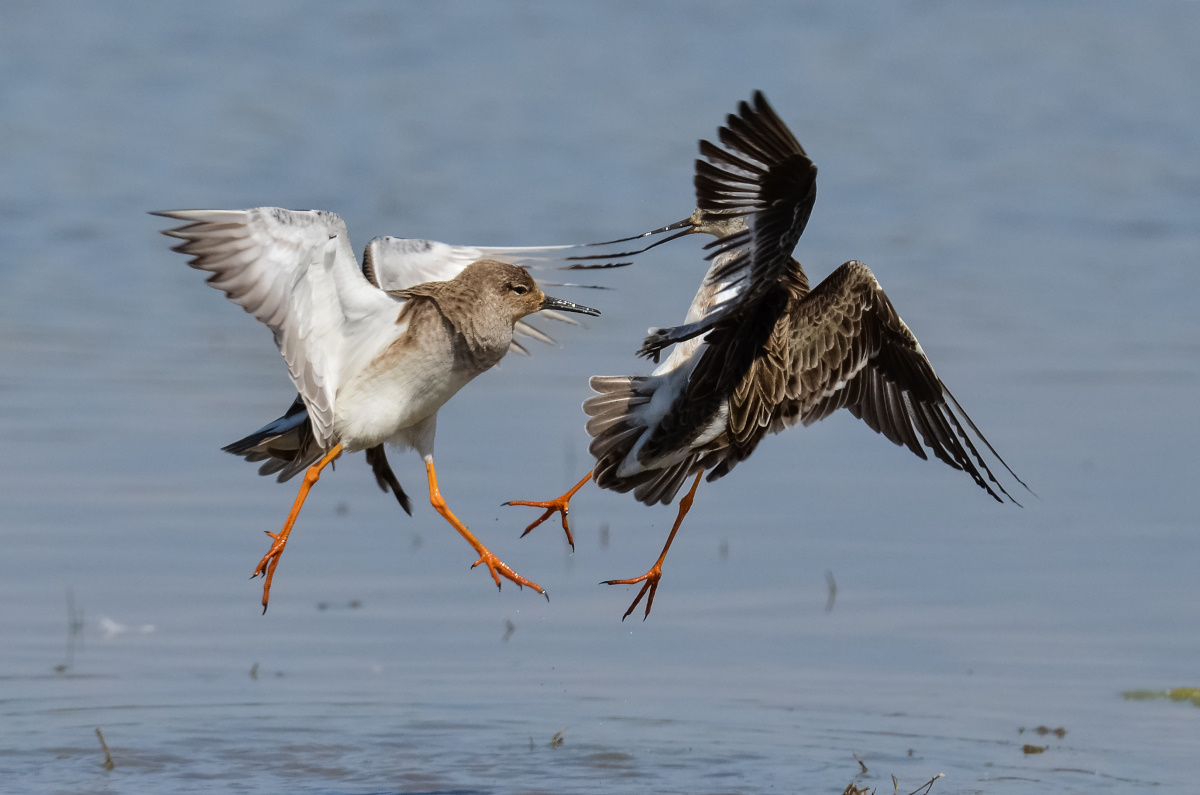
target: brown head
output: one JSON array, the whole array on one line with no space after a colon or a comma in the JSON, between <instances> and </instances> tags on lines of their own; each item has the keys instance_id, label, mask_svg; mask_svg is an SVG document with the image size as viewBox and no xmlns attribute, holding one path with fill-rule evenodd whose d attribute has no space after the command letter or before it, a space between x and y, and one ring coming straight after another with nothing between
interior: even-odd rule
<instances>
[{"instance_id":1,"label":"brown head","mask_svg":"<svg viewBox=\"0 0 1200 795\"><path fill-rule=\"evenodd\" d=\"M598 310L547 296L525 269L494 260L479 260L466 267L453 281L461 282L465 293L472 296L477 305L501 314L511 323L544 309L573 312L596 316L600 314Z\"/></svg>"}]
</instances>

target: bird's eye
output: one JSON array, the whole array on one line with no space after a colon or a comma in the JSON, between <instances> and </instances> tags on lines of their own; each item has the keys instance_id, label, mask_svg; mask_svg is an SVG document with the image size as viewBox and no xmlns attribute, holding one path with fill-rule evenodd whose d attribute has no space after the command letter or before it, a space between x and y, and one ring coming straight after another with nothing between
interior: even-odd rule
<instances>
[{"instance_id":1,"label":"bird's eye","mask_svg":"<svg viewBox=\"0 0 1200 795\"><path fill-rule=\"evenodd\" d=\"M528 288L523 285L514 285L510 288L512 292L518 295L523 295L528 292Z\"/></svg>"}]
</instances>

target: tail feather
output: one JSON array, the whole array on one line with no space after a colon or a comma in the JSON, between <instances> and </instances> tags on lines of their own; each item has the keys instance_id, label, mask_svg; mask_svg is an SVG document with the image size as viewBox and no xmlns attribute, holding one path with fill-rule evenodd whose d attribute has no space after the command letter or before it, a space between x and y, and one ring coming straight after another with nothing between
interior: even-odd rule
<instances>
[{"instance_id":1,"label":"tail feather","mask_svg":"<svg viewBox=\"0 0 1200 795\"><path fill-rule=\"evenodd\" d=\"M277 475L278 482L285 482L317 461L323 453L315 438L307 409L301 397L299 395L283 416L269 423L253 433L222 448L226 452L243 457L249 462L264 462L259 469L259 475Z\"/></svg>"},{"instance_id":2,"label":"tail feather","mask_svg":"<svg viewBox=\"0 0 1200 795\"><path fill-rule=\"evenodd\" d=\"M298 396L285 414L251 434L222 448L226 452L241 456L251 463L263 462L258 471L262 476L277 475L278 482L285 482L316 462L325 452L316 442L307 409L301 397ZM365 450L367 460L382 491L392 491L405 513L412 515L411 501L391 469L382 445Z\"/></svg>"},{"instance_id":3,"label":"tail feather","mask_svg":"<svg viewBox=\"0 0 1200 795\"><path fill-rule=\"evenodd\" d=\"M251 434L222 448L225 452L246 457L249 461L257 461L269 456L265 449L261 450L256 449L262 444L300 431L309 421L307 409L299 394L285 414Z\"/></svg>"},{"instance_id":4,"label":"tail feather","mask_svg":"<svg viewBox=\"0 0 1200 795\"><path fill-rule=\"evenodd\" d=\"M600 487L621 493L634 491L635 498L646 504L670 503L688 476L694 472L698 455L689 456L681 461L674 461L660 468L648 468L621 475L621 467L644 435L649 432L644 408L652 400L655 391L663 382L661 378L630 376L595 376L589 384L598 393L584 402L584 411L590 418L585 428L593 438L588 450L596 460L594 479Z\"/></svg>"},{"instance_id":5,"label":"tail feather","mask_svg":"<svg viewBox=\"0 0 1200 795\"><path fill-rule=\"evenodd\" d=\"M669 504L685 482L689 475L694 473L697 456L693 455L666 469L655 471L653 478L635 488L634 493L635 498L644 504L651 505L658 503Z\"/></svg>"}]
</instances>

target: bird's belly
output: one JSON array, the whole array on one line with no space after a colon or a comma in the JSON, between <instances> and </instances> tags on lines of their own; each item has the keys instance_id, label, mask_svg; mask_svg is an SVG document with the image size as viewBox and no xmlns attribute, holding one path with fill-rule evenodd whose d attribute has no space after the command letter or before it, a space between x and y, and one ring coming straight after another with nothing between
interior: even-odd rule
<instances>
[{"instance_id":1,"label":"bird's belly","mask_svg":"<svg viewBox=\"0 0 1200 795\"><path fill-rule=\"evenodd\" d=\"M449 368L397 368L353 381L339 392L335 406L334 431L348 450L366 449L394 439L398 434L435 414L469 379Z\"/></svg>"}]
</instances>

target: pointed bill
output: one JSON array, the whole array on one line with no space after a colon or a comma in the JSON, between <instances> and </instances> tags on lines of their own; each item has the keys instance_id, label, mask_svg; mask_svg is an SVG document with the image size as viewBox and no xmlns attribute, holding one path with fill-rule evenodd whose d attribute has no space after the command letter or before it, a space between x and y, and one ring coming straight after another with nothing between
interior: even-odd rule
<instances>
[{"instance_id":1,"label":"pointed bill","mask_svg":"<svg viewBox=\"0 0 1200 795\"><path fill-rule=\"evenodd\" d=\"M593 316L598 316L601 314L599 310L548 296L545 295L541 306L541 310L552 310L578 313Z\"/></svg>"}]
</instances>

